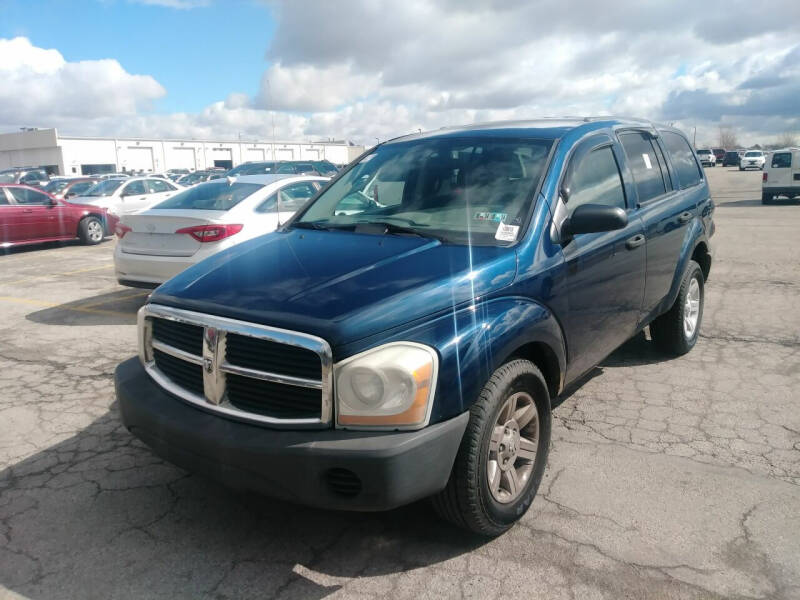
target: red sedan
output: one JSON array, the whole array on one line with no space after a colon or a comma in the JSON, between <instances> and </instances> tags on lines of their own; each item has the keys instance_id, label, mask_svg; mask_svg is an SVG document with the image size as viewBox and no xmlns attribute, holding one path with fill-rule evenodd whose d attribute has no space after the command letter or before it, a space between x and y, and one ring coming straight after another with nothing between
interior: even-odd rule
<instances>
[{"instance_id":1,"label":"red sedan","mask_svg":"<svg viewBox=\"0 0 800 600\"><path fill-rule=\"evenodd\" d=\"M77 204L58 199L42 190L23 185L0 184L0 249L12 246L78 238L85 244L90 245L98 244L108 235L112 234L118 219L101 207Z\"/></svg>"}]
</instances>

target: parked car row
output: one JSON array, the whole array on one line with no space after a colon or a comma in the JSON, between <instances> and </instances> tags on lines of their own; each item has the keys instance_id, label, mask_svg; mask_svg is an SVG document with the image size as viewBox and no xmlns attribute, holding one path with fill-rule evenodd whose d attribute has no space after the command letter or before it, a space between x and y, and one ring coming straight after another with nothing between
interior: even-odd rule
<instances>
[{"instance_id":1,"label":"parked car row","mask_svg":"<svg viewBox=\"0 0 800 600\"><path fill-rule=\"evenodd\" d=\"M718 164L725 166L737 166L740 171L751 169L763 169L765 163L767 158L764 152L760 150L745 150L727 151L721 148L716 148L712 149L704 148L696 151L703 167L714 167Z\"/></svg>"},{"instance_id":2,"label":"parked car row","mask_svg":"<svg viewBox=\"0 0 800 600\"><path fill-rule=\"evenodd\" d=\"M194 264L220 251L276 229L279 224L285 222L323 187L328 178L312 176L268 175L252 175L210 181L193 186L146 210L124 215L116 226L116 232L119 239L114 255L117 280L124 285L154 287Z\"/></svg>"}]
</instances>

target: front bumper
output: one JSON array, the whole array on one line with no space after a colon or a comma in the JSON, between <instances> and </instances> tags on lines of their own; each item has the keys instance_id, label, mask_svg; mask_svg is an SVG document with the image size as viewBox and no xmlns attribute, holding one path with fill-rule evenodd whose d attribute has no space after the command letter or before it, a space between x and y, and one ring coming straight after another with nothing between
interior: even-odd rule
<instances>
[{"instance_id":1,"label":"front bumper","mask_svg":"<svg viewBox=\"0 0 800 600\"><path fill-rule=\"evenodd\" d=\"M317 507L347 510L387 510L434 494L445 487L469 417L469 412L414 432L347 431L334 429L295 431L271 429L231 420L200 410L167 393L149 377L136 357L118 365L115 374L116 390L123 424L161 457L185 469L208 476L236 489L251 490L273 497Z\"/></svg>"}]
</instances>

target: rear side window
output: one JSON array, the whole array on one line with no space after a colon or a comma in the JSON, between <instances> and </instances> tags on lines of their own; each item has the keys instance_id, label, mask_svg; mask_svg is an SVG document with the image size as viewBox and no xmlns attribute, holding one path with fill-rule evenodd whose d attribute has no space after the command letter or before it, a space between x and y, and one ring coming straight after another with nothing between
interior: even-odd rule
<instances>
[{"instance_id":1,"label":"rear side window","mask_svg":"<svg viewBox=\"0 0 800 600\"><path fill-rule=\"evenodd\" d=\"M774 153L772 159L771 168L790 168L792 161L792 152L780 152L778 153Z\"/></svg>"},{"instance_id":2,"label":"rear side window","mask_svg":"<svg viewBox=\"0 0 800 600\"><path fill-rule=\"evenodd\" d=\"M8 205L10 204L8 200L4 189L0 188L0 205Z\"/></svg>"},{"instance_id":3,"label":"rear side window","mask_svg":"<svg viewBox=\"0 0 800 600\"><path fill-rule=\"evenodd\" d=\"M44 194L31 189L23 188L7 188L15 200L17 204L36 205L50 204L49 197Z\"/></svg>"},{"instance_id":4,"label":"rear side window","mask_svg":"<svg viewBox=\"0 0 800 600\"><path fill-rule=\"evenodd\" d=\"M276 210L276 198L280 198L280 212L296 211L303 207L309 199L313 197L317 192L317 188L310 182L302 182L288 185L272 195L257 208L257 212L267 212Z\"/></svg>"},{"instance_id":5,"label":"rear side window","mask_svg":"<svg viewBox=\"0 0 800 600\"><path fill-rule=\"evenodd\" d=\"M230 185L227 180L201 184L178 193L153 208L158 209L218 210L225 211L229 210L264 186L263 184L236 182Z\"/></svg>"},{"instance_id":6,"label":"rear side window","mask_svg":"<svg viewBox=\"0 0 800 600\"><path fill-rule=\"evenodd\" d=\"M151 193L159 193L172 191L172 187L164 181L153 179L147 181L148 186Z\"/></svg>"},{"instance_id":7,"label":"rear side window","mask_svg":"<svg viewBox=\"0 0 800 600\"><path fill-rule=\"evenodd\" d=\"M639 201L644 202L662 195L666 192L666 188L659 158L649 136L638 132L620 134L620 139L635 181Z\"/></svg>"},{"instance_id":8,"label":"rear side window","mask_svg":"<svg viewBox=\"0 0 800 600\"><path fill-rule=\"evenodd\" d=\"M681 135L670 132L663 132L662 137L664 144L681 187L685 188L693 186L702 181L702 172L687 141Z\"/></svg>"},{"instance_id":9,"label":"rear side window","mask_svg":"<svg viewBox=\"0 0 800 600\"><path fill-rule=\"evenodd\" d=\"M89 190L95 183L90 181L88 182L81 182L73 184L69 189L69 193L81 194Z\"/></svg>"},{"instance_id":10,"label":"rear side window","mask_svg":"<svg viewBox=\"0 0 800 600\"><path fill-rule=\"evenodd\" d=\"M570 215L579 206L585 204L597 204L625 208L625 197L620 172L612 150L610 146L605 146L594 150L580 159L578 163L572 168L568 179L569 195L567 205Z\"/></svg>"}]
</instances>

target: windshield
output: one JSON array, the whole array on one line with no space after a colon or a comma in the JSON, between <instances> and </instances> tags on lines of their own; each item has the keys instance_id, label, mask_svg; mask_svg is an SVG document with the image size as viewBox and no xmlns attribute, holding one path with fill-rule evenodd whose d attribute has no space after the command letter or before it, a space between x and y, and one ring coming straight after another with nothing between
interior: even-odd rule
<instances>
[{"instance_id":1,"label":"windshield","mask_svg":"<svg viewBox=\"0 0 800 600\"><path fill-rule=\"evenodd\" d=\"M122 184L124 180L114 179L108 179L98 183L89 189L83 196L96 197L103 197L112 195Z\"/></svg>"},{"instance_id":2,"label":"windshield","mask_svg":"<svg viewBox=\"0 0 800 600\"><path fill-rule=\"evenodd\" d=\"M401 227L412 233L437 237L456 244L495 245L515 240L531 206L533 192L543 174L552 140L438 138L379 146L325 191L305 211L297 222L316 228L340 228L374 232L367 224Z\"/></svg>"},{"instance_id":3,"label":"windshield","mask_svg":"<svg viewBox=\"0 0 800 600\"><path fill-rule=\"evenodd\" d=\"M698 155L707 155L711 153L709 149L708 151L707 149L705 150L699 150L697 151Z\"/></svg>"},{"instance_id":4,"label":"windshield","mask_svg":"<svg viewBox=\"0 0 800 600\"><path fill-rule=\"evenodd\" d=\"M250 183L237 183L230 184L226 181L215 181L199 185L183 191L175 195L154 207L156 209L176 209L225 211L229 210L251 195L266 186L262 184Z\"/></svg>"},{"instance_id":5,"label":"windshield","mask_svg":"<svg viewBox=\"0 0 800 600\"><path fill-rule=\"evenodd\" d=\"M49 193L54 194L61 192L70 183L69 180L53 180L48 183L43 189Z\"/></svg>"},{"instance_id":6,"label":"windshield","mask_svg":"<svg viewBox=\"0 0 800 600\"><path fill-rule=\"evenodd\" d=\"M762 153L759 151L750 151L745 153L745 157L758 157L762 156Z\"/></svg>"}]
</instances>

